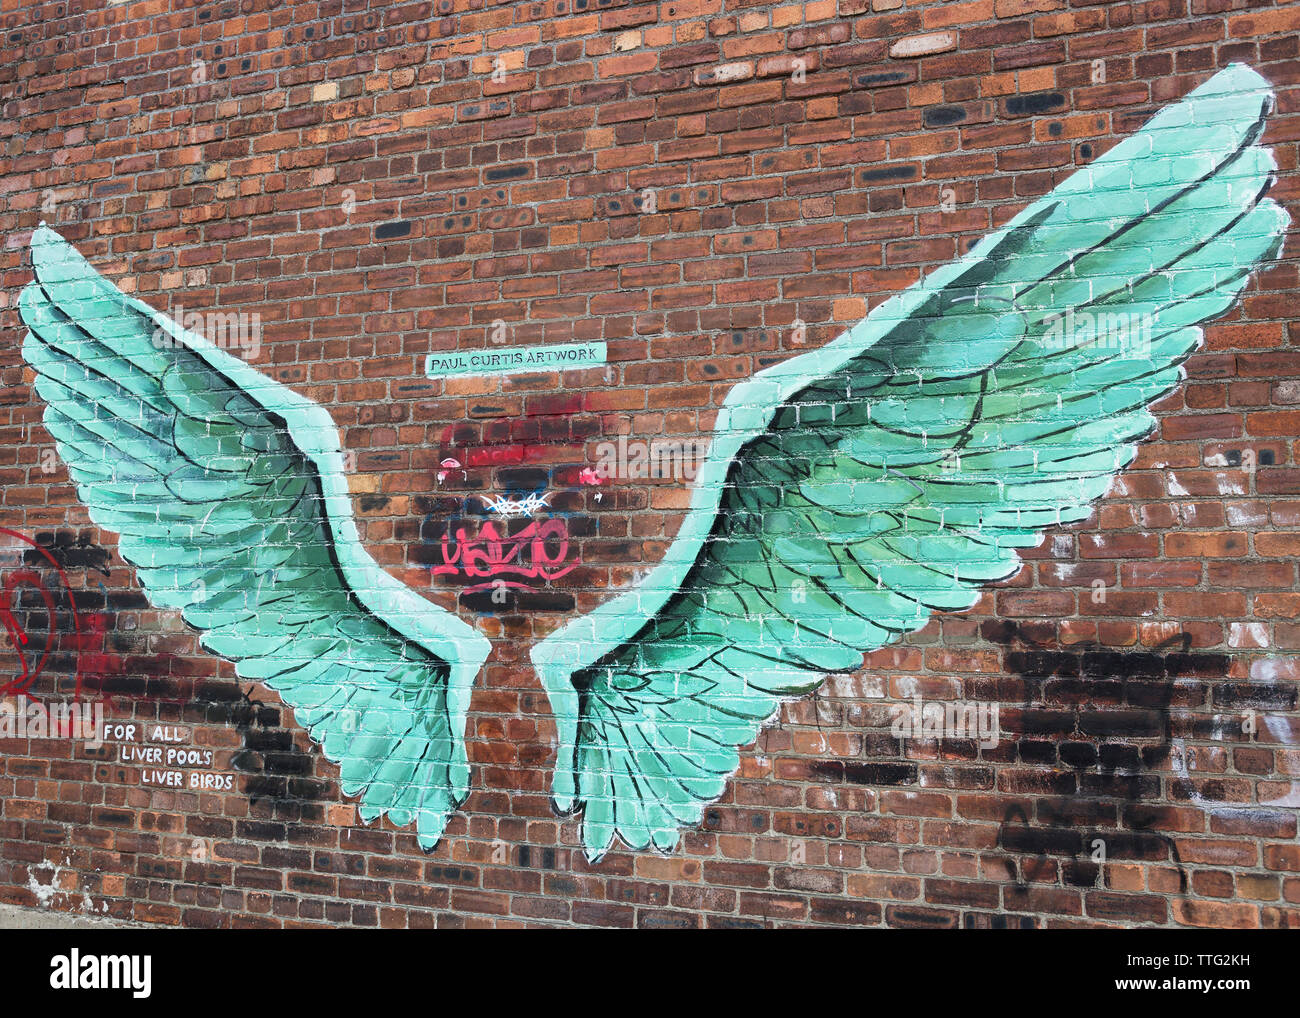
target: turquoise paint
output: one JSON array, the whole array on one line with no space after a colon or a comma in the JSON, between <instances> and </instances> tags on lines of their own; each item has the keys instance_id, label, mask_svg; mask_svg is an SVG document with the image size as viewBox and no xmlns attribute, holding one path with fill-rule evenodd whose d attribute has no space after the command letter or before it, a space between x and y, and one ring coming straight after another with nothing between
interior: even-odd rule
<instances>
[{"instance_id":1,"label":"turquoise paint","mask_svg":"<svg viewBox=\"0 0 1300 1018\"><path fill-rule=\"evenodd\" d=\"M1036 546L1047 526L1083 520L1155 422L1146 408L1182 380L1181 363L1201 341L1199 324L1229 310L1255 267L1277 255L1289 216L1264 194L1275 170L1271 154L1255 144L1274 99L1266 82L1247 66L1232 65L1039 200L960 259L892 298L831 344L767 369L729 391L686 516L663 560L634 588L562 627L533 649L532 660L553 706L560 742L552 794L561 811L584 809L583 841L593 860L605 854L616 836L633 848L673 849L681 827L699 823L705 805L721 796L740 756L784 698L814 690L829 672L856 670L866 653L926 624L932 612L969 609L984 583L1010 577L1019 569L1018 548ZM1131 315L1150 327L1126 328L1098 343L1097 312ZM1089 324L1063 345L1061 316Z\"/></svg>"},{"instance_id":2,"label":"turquoise paint","mask_svg":"<svg viewBox=\"0 0 1300 1018\"><path fill-rule=\"evenodd\" d=\"M120 533L119 553L133 565L152 605L180 610L208 650L234 661L238 675L277 690L340 771L343 791L360 799L359 815L368 822L385 813L399 826L415 822L420 843L431 848L442 835L447 818L469 793L464 731L472 684L492 645L450 612L438 609L382 570L363 547L356 529L337 427L324 409L113 287L58 235L42 225L31 240L35 279L20 295L20 314L29 331L22 352L37 374L36 390L47 402L44 421L95 524ZM175 342L157 342L155 329L162 329Z\"/></svg>"},{"instance_id":3,"label":"turquoise paint","mask_svg":"<svg viewBox=\"0 0 1300 1018\"><path fill-rule=\"evenodd\" d=\"M887 301L833 343L765 370L728 392L684 522L664 558L639 585L557 631L531 653L560 731L553 794L561 810L584 809L582 840L594 860L615 842L667 851L725 788L739 755L785 698L815 689L829 672L858 669L864 654L924 625L933 612L969 609L986 583L1010 577L1048 527L1083 520L1155 422L1146 407L1177 386L1205 323L1233 306L1253 269L1276 255L1289 217L1265 195L1274 170L1270 154L1256 144L1273 95L1251 69L1234 64L1038 201L962 258ZM336 427L323 409L113 288L51 230L33 235L34 282L23 291L24 353L47 405L45 421L96 524L121 534L120 546L155 606L180 610L210 651L233 660L240 676L275 688L340 768L345 793L360 797L360 816L416 824L420 844L431 848L469 789L463 734L471 685L491 646L473 629L396 582L365 553L355 528ZM567 364L512 363L519 351L500 351L491 371L554 370ZM468 361L439 364L448 373L482 373ZM183 342L151 343L156 328Z\"/></svg>"}]
</instances>

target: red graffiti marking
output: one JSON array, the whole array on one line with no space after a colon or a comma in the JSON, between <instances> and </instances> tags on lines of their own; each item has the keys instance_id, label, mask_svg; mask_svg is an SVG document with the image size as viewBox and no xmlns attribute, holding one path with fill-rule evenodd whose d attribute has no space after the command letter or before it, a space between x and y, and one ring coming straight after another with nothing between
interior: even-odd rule
<instances>
[{"instance_id":1,"label":"red graffiti marking","mask_svg":"<svg viewBox=\"0 0 1300 1018\"><path fill-rule=\"evenodd\" d=\"M78 645L79 657L79 669L83 677L83 686L98 698L104 698L108 696L103 687L108 679L124 675L126 670L123 658L110 650L108 621L102 613L90 612L81 619L82 629Z\"/></svg>"},{"instance_id":2,"label":"red graffiti marking","mask_svg":"<svg viewBox=\"0 0 1300 1018\"><path fill-rule=\"evenodd\" d=\"M516 535L501 535L492 521L485 522L476 536L470 537L463 526L456 528L453 541L451 525L443 535L440 544L443 561L432 568L434 575L462 575L469 578L490 578L506 575L527 579L554 580L576 568L576 564L563 564L569 552L569 538L566 524L562 518L551 518L540 523L532 521ZM558 552L553 556L547 549L548 540L558 541ZM469 588L466 592L494 586L486 583ZM506 585L526 587L524 583L511 583Z\"/></svg>"},{"instance_id":3,"label":"red graffiti marking","mask_svg":"<svg viewBox=\"0 0 1300 1018\"><path fill-rule=\"evenodd\" d=\"M509 445L490 447L478 447L469 449L467 455L467 465L472 468L489 466L518 465L523 463L530 458L528 447L522 444Z\"/></svg>"},{"instance_id":4,"label":"red graffiti marking","mask_svg":"<svg viewBox=\"0 0 1300 1018\"><path fill-rule=\"evenodd\" d=\"M18 674L6 681L4 676L0 676L0 696L19 695L35 700L29 689L43 670L52 650L58 626L55 595L47 587L41 574L31 569L18 569L7 575L0 586L3 596L0 602L0 621L19 660ZM26 628L14 612L15 598L21 587L33 587L41 600L47 615L46 640L34 665L29 657L33 650ZM62 568L48 551L20 533L0 527L0 533L18 540L39 552L55 571L62 585L69 608L76 648L81 649L81 629L70 584ZM74 674L74 698L81 698L81 673L79 667Z\"/></svg>"},{"instance_id":5,"label":"red graffiti marking","mask_svg":"<svg viewBox=\"0 0 1300 1018\"><path fill-rule=\"evenodd\" d=\"M0 620L18 657L19 665L19 674L0 687L0 694L6 695L15 694L30 695L27 691L43 669L52 648L55 636L55 605L53 597L45 586L39 574L32 570L25 569L12 572L3 581L3 599L0 603ZM35 665L31 665L28 656L30 641L25 628L14 613L15 598L22 586L29 586L35 589L45 606L48 622L45 644Z\"/></svg>"}]
</instances>

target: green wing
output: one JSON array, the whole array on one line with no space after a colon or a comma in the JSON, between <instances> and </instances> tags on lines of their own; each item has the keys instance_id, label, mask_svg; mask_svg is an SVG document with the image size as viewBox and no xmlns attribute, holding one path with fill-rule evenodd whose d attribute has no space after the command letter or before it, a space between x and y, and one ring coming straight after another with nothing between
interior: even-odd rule
<instances>
[{"instance_id":1,"label":"green wing","mask_svg":"<svg viewBox=\"0 0 1300 1018\"><path fill-rule=\"evenodd\" d=\"M22 349L46 406L44 421L95 524L119 533L121 557L132 564L153 606L177 610L200 631L203 647L235 662L238 675L276 690L340 769L343 792L360 798L360 814L367 822L385 813L399 826L414 822L423 847L437 843L449 815L468 795L468 767L463 736L471 685L491 645L467 625L416 595L379 568L361 545L353 519L337 430L326 411L116 289L55 233L42 226L32 238L35 279L20 295L20 314L29 331Z\"/></svg>"},{"instance_id":2,"label":"green wing","mask_svg":"<svg viewBox=\"0 0 1300 1018\"><path fill-rule=\"evenodd\" d=\"M603 855L616 835L632 847L673 848L681 826L699 822L705 804L721 795L739 757L784 697L813 690L827 673L858 669L864 654L924 625L933 612L971 608L984 585L1016 574L1019 549L1038 545L1046 527L1084 520L1155 423L1147 407L1180 384L1183 361L1201 342L1200 324L1229 310L1255 267L1277 255L1289 217L1265 195L1275 172L1271 154L1256 145L1273 100L1266 83L1250 69L1234 65L1156 117L1140 132L1074 175L955 263L892 299L831 345L771 368L730 391L683 525L665 560L634 590L567 625L534 649L534 661L555 710L560 744L553 791L560 809L584 808L583 841L593 859Z\"/></svg>"}]
</instances>

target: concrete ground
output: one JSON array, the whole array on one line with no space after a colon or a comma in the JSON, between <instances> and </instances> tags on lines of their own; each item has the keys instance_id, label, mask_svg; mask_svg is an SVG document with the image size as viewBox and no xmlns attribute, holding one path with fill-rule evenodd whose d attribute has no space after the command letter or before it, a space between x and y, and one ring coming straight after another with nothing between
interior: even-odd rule
<instances>
[{"instance_id":1,"label":"concrete ground","mask_svg":"<svg viewBox=\"0 0 1300 1018\"><path fill-rule=\"evenodd\" d=\"M74 913L52 911L5 904L0 904L0 929L23 930L48 930L141 928L147 925L102 917L91 916Z\"/></svg>"}]
</instances>

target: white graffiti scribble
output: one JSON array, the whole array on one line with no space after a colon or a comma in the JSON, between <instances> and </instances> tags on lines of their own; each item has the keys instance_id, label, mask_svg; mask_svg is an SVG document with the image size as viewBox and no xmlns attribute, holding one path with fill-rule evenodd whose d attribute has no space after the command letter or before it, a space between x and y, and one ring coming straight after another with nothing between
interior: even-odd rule
<instances>
[{"instance_id":1,"label":"white graffiti scribble","mask_svg":"<svg viewBox=\"0 0 1300 1018\"><path fill-rule=\"evenodd\" d=\"M1182 783L1185 793L1193 804L1213 815L1250 816L1278 807L1294 807L1300 805L1300 782L1291 781L1287 793L1262 800L1257 804L1231 804L1212 801L1201 793L1195 782L1196 748L1187 745L1184 738L1176 738L1171 741L1171 762L1174 775ZM1240 721L1244 728L1249 723L1252 735L1260 721L1278 745L1289 747L1296 744L1286 716L1265 713L1257 716L1254 711L1249 711L1246 721ZM1274 688L1282 684L1278 680L1263 675L1272 663L1265 659L1252 666L1252 677L1260 680L1263 685ZM1225 736L1225 726L1238 724L1238 719L1219 717L1213 739L1220 742Z\"/></svg>"},{"instance_id":2,"label":"white graffiti scribble","mask_svg":"<svg viewBox=\"0 0 1300 1018\"><path fill-rule=\"evenodd\" d=\"M539 509L548 506L547 500L550 495L539 495L533 492L520 501L504 496L494 499L489 496L477 496L487 509L508 517L531 516Z\"/></svg>"}]
</instances>

